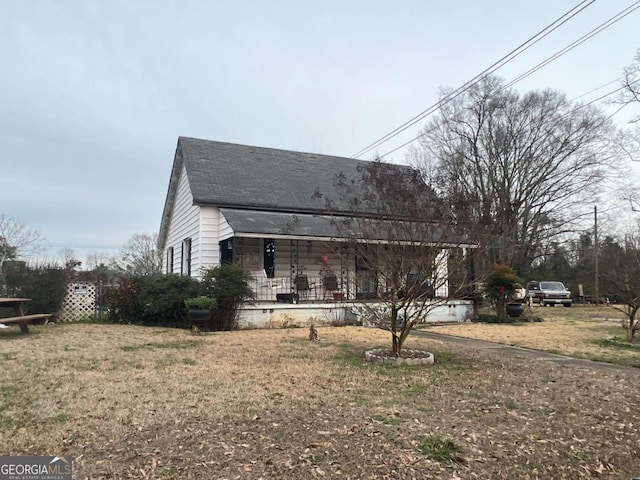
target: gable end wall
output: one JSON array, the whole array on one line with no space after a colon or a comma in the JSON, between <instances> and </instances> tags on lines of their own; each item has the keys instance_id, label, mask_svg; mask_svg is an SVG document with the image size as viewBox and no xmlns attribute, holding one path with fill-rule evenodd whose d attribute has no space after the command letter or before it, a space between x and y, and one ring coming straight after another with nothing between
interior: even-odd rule
<instances>
[{"instance_id":1,"label":"gable end wall","mask_svg":"<svg viewBox=\"0 0 640 480\"><path fill-rule=\"evenodd\" d=\"M181 271L182 243L186 238L191 238L192 246L191 276L198 277L201 263L200 257L201 253L200 224L200 207L193 204L193 197L191 193L185 168L183 166L180 176L175 200L171 214L171 218L168 230L163 256L164 271L166 272L167 252L169 248L173 247L174 251L173 256L173 272L179 274Z\"/></svg>"},{"instance_id":2,"label":"gable end wall","mask_svg":"<svg viewBox=\"0 0 640 480\"><path fill-rule=\"evenodd\" d=\"M204 269L219 265L219 235L220 211L218 207L202 206L200 210L201 254L200 259L200 267Z\"/></svg>"}]
</instances>

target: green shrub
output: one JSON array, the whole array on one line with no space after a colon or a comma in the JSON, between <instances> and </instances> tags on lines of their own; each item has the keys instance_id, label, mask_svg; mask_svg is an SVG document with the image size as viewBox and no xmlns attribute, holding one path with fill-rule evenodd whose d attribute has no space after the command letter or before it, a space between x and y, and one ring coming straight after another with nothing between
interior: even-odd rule
<instances>
[{"instance_id":1,"label":"green shrub","mask_svg":"<svg viewBox=\"0 0 640 480\"><path fill-rule=\"evenodd\" d=\"M202 281L203 293L209 297L215 299L216 304L216 308L212 317L212 322L211 329L224 330L232 330L237 328L238 307L248 298L251 298L252 294L249 285L250 275L239 266L232 264L225 264L220 266L205 270L203 273Z\"/></svg>"},{"instance_id":2,"label":"green shrub","mask_svg":"<svg viewBox=\"0 0 640 480\"><path fill-rule=\"evenodd\" d=\"M109 317L112 322L156 326L189 327L186 317L184 302L185 298L194 297L200 293L200 286L198 281L188 276L156 274L157 275L125 277L121 278L119 287L107 293L106 298L106 303L109 310Z\"/></svg>"},{"instance_id":3,"label":"green shrub","mask_svg":"<svg viewBox=\"0 0 640 480\"><path fill-rule=\"evenodd\" d=\"M65 271L55 265L44 264L31 267L22 262L7 262L4 266L6 296L28 298L33 301L26 303L26 313L56 313L61 309L66 293Z\"/></svg>"},{"instance_id":4,"label":"green shrub","mask_svg":"<svg viewBox=\"0 0 640 480\"><path fill-rule=\"evenodd\" d=\"M211 325L206 328L218 330L230 330L237 327L237 316L238 308L246 298L251 296L249 285L250 275L237 265L230 264L205 270L201 282L188 276L173 274L161 274L126 277L121 278L118 288L107 291L104 297L110 322L119 323L187 328L191 327L185 309L192 304L206 305L213 310Z\"/></svg>"},{"instance_id":5,"label":"green shrub","mask_svg":"<svg viewBox=\"0 0 640 480\"><path fill-rule=\"evenodd\" d=\"M513 298L516 292L516 288L524 281L517 276L514 269L507 265L497 263L492 268L485 280L484 287L484 292L491 301L498 317L507 317L505 306L507 301Z\"/></svg>"},{"instance_id":6,"label":"green shrub","mask_svg":"<svg viewBox=\"0 0 640 480\"><path fill-rule=\"evenodd\" d=\"M214 299L203 296L192 298L185 298L184 303L187 309L211 310L215 308L216 303Z\"/></svg>"},{"instance_id":7,"label":"green shrub","mask_svg":"<svg viewBox=\"0 0 640 480\"><path fill-rule=\"evenodd\" d=\"M140 293L140 298L143 305L143 312L142 319L144 325L156 325L186 327L190 326L186 320L184 301L186 297L197 296L200 292L199 282L191 277L174 274L167 275L163 274L156 274L142 277Z\"/></svg>"},{"instance_id":8,"label":"green shrub","mask_svg":"<svg viewBox=\"0 0 640 480\"><path fill-rule=\"evenodd\" d=\"M108 321L115 323L121 323L125 324L132 323L139 323L143 309L139 299L140 281L140 277L127 278L129 277L121 277L117 288L111 288L104 292L103 300L108 310Z\"/></svg>"}]
</instances>

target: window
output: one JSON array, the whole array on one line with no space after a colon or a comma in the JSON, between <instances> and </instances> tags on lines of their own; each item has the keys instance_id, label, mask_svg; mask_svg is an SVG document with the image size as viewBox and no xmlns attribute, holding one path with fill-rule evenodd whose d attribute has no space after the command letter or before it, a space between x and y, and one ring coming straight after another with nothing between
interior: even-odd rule
<instances>
[{"instance_id":1,"label":"window","mask_svg":"<svg viewBox=\"0 0 640 480\"><path fill-rule=\"evenodd\" d=\"M171 247L167 249L166 268L166 273L171 274L169 273L173 273L174 269L174 264L173 266L174 258L174 251L173 247Z\"/></svg>"},{"instance_id":2,"label":"window","mask_svg":"<svg viewBox=\"0 0 640 480\"><path fill-rule=\"evenodd\" d=\"M233 250L233 240L231 237L230 239L224 240L219 243L220 253L220 264L228 264L233 263L234 259Z\"/></svg>"},{"instance_id":3,"label":"window","mask_svg":"<svg viewBox=\"0 0 640 480\"><path fill-rule=\"evenodd\" d=\"M181 268L181 274L191 276L191 240L192 239L188 238L182 241L182 245Z\"/></svg>"}]
</instances>

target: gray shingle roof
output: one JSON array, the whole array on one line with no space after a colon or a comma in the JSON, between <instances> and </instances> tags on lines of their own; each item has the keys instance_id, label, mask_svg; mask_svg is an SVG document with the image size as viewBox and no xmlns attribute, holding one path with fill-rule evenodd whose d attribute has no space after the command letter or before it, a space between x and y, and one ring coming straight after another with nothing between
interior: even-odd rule
<instances>
[{"instance_id":1,"label":"gray shingle roof","mask_svg":"<svg viewBox=\"0 0 640 480\"><path fill-rule=\"evenodd\" d=\"M450 244L466 244L468 240L461 238L443 238L445 232L436 224L406 222L406 227L400 227L393 221L347 217L334 217L327 215L299 214L278 212L222 208L221 212L231 227L235 236L286 236L294 238L325 239L343 239L362 238L374 242L380 241L384 242L389 239L385 232L390 231L394 232L392 239L398 241ZM363 227L366 235L362 232Z\"/></svg>"},{"instance_id":2,"label":"gray shingle roof","mask_svg":"<svg viewBox=\"0 0 640 480\"><path fill-rule=\"evenodd\" d=\"M335 186L338 174L356 182L354 189L349 195L356 195L362 174L358 169L371 164L366 161L334 156L236 144L185 137L179 137L169 186L166 197L157 245L163 249L167 234L181 170L184 164L195 204L278 212L321 214L354 214L353 208L342 199L343 188ZM407 169L411 167L396 165L392 168ZM365 208L357 213L366 213ZM329 200L331 209L326 208ZM323 195L318 199L317 192Z\"/></svg>"},{"instance_id":3,"label":"gray shingle roof","mask_svg":"<svg viewBox=\"0 0 640 480\"><path fill-rule=\"evenodd\" d=\"M203 204L284 211L319 212L326 210L326 198L330 198L335 204L338 211L348 212L350 208L340 202L340 195L334 184L337 174L343 173L347 178L359 179L358 166L370 163L365 161L333 156L242 145L190 138L179 137L178 148L182 154L195 204ZM316 191L322 192L324 198L313 198Z\"/></svg>"},{"instance_id":4,"label":"gray shingle roof","mask_svg":"<svg viewBox=\"0 0 640 480\"><path fill-rule=\"evenodd\" d=\"M337 237L339 232L332 223L332 217L327 215L300 214L277 212L222 208L221 212L233 230L235 236L252 235L257 234L265 236L286 235L297 237L330 238Z\"/></svg>"}]
</instances>

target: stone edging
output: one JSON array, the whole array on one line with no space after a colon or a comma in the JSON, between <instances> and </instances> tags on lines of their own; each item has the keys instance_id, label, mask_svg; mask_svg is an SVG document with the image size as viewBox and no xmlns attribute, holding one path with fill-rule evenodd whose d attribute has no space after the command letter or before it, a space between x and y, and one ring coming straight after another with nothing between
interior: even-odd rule
<instances>
[{"instance_id":1,"label":"stone edging","mask_svg":"<svg viewBox=\"0 0 640 480\"><path fill-rule=\"evenodd\" d=\"M419 350L412 350L404 349L403 351L410 353L414 352L427 355L425 356L413 358L395 357L390 357L380 354L389 350L387 349L381 348L365 351L365 360L370 363L379 364L408 365L425 365L434 363L434 357L432 353Z\"/></svg>"}]
</instances>

